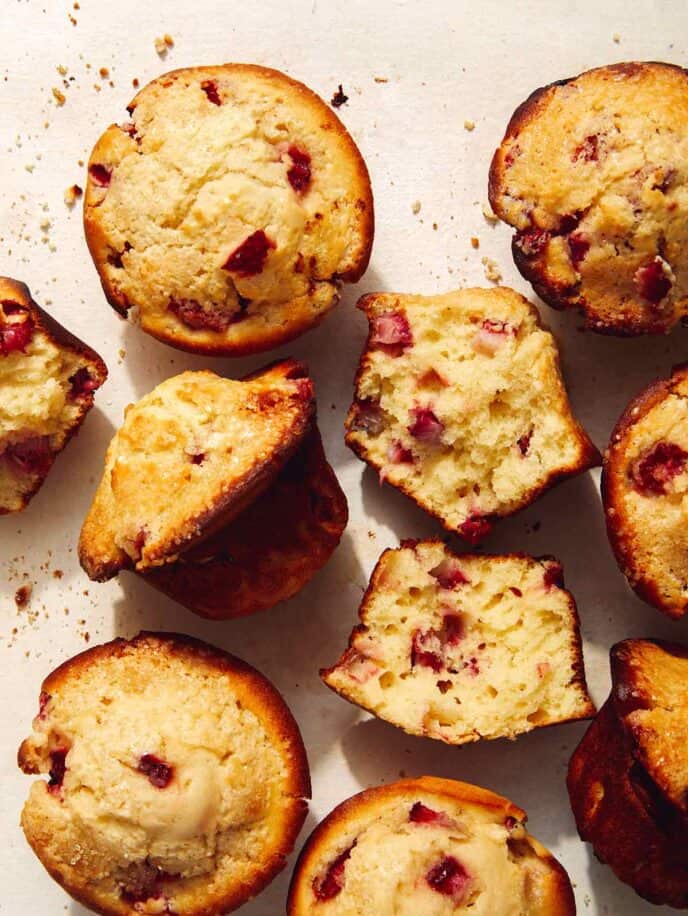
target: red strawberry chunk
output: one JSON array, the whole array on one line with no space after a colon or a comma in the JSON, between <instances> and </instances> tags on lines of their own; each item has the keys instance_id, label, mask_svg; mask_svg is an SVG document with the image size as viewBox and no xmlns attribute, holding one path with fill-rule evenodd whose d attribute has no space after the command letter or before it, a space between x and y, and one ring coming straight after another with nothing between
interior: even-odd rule
<instances>
[{"instance_id":1,"label":"red strawberry chunk","mask_svg":"<svg viewBox=\"0 0 688 916\"><path fill-rule=\"evenodd\" d=\"M157 788L163 789L167 787L172 780L174 775L174 768L155 755L151 754L144 754L139 760L136 770L146 776L151 784Z\"/></svg>"},{"instance_id":2,"label":"red strawberry chunk","mask_svg":"<svg viewBox=\"0 0 688 916\"><path fill-rule=\"evenodd\" d=\"M46 708L51 698L51 695L44 691L41 691L39 698L39 709L38 718L44 719L46 715Z\"/></svg>"},{"instance_id":3,"label":"red strawberry chunk","mask_svg":"<svg viewBox=\"0 0 688 916\"><path fill-rule=\"evenodd\" d=\"M516 337L517 333L517 328L507 322L501 320L485 319L482 323L480 329L476 334L472 342L472 346L476 351L488 356L493 356L505 342L508 336Z\"/></svg>"},{"instance_id":4,"label":"red strawberry chunk","mask_svg":"<svg viewBox=\"0 0 688 916\"><path fill-rule=\"evenodd\" d=\"M456 827L456 822L444 812L438 812L426 806L419 801L413 804L409 814L409 820L414 823L423 824L429 824L446 827L450 829Z\"/></svg>"},{"instance_id":5,"label":"red strawberry chunk","mask_svg":"<svg viewBox=\"0 0 688 916\"><path fill-rule=\"evenodd\" d=\"M537 228L532 228L525 230L519 230L514 237L514 245L527 257L534 257L540 254L549 242L551 235L548 230Z\"/></svg>"},{"instance_id":6,"label":"red strawberry chunk","mask_svg":"<svg viewBox=\"0 0 688 916\"><path fill-rule=\"evenodd\" d=\"M291 185L295 192L302 194L306 192L311 182L311 156L306 152L294 144L288 147L288 154L292 163L287 172L287 177Z\"/></svg>"},{"instance_id":7,"label":"red strawberry chunk","mask_svg":"<svg viewBox=\"0 0 688 916\"><path fill-rule=\"evenodd\" d=\"M351 425L352 430L364 432L372 436L378 436L385 429L386 425L385 417L380 405L380 402L372 399L365 399L357 401Z\"/></svg>"},{"instance_id":8,"label":"red strawberry chunk","mask_svg":"<svg viewBox=\"0 0 688 916\"><path fill-rule=\"evenodd\" d=\"M262 229L256 231L249 236L231 253L222 268L243 278L254 276L262 272L270 249L275 249L276 245Z\"/></svg>"},{"instance_id":9,"label":"red strawberry chunk","mask_svg":"<svg viewBox=\"0 0 688 916\"><path fill-rule=\"evenodd\" d=\"M675 443L660 441L646 451L631 465L630 476L636 489L643 494L664 495L671 480L684 471L688 457L688 453Z\"/></svg>"},{"instance_id":10,"label":"red strawberry chunk","mask_svg":"<svg viewBox=\"0 0 688 916\"><path fill-rule=\"evenodd\" d=\"M65 747L60 747L50 753L51 766L49 772L48 788L54 794L59 790L63 783L66 770L66 757L69 749Z\"/></svg>"},{"instance_id":11,"label":"red strawberry chunk","mask_svg":"<svg viewBox=\"0 0 688 916\"><path fill-rule=\"evenodd\" d=\"M318 901L327 901L332 899L340 893L345 883L345 872L346 864L350 856L355 843L342 853L331 863L324 876L320 879L316 878L313 883L313 891L315 896Z\"/></svg>"},{"instance_id":12,"label":"red strawberry chunk","mask_svg":"<svg viewBox=\"0 0 688 916\"><path fill-rule=\"evenodd\" d=\"M413 345L413 335L406 315L400 311L387 311L373 317L371 325L370 345L385 350L391 356L398 357L403 353L404 349Z\"/></svg>"},{"instance_id":13,"label":"red strawberry chunk","mask_svg":"<svg viewBox=\"0 0 688 916\"><path fill-rule=\"evenodd\" d=\"M444 858L427 873L426 880L430 887L437 892L452 898L454 904L459 905L466 898L471 882L471 876L461 864L452 855Z\"/></svg>"},{"instance_id":14,"label":"red strawberry chunk","mask_svg":"<svg viewBox=\"0 0 688 916\"><path fill-rule=\"evenodd\" d=\"M428 444L438 444L441 440L445 427L441 420L439 420L431 408L418 406L411 409L410 415L413 421L408 428L408 432L417 439Z\"/></svg>"},{"instance_id":15,"label":"red strawberry chunk","mask_svg":"<svg viewBox=\"0 0 688 916\"><path fill-rule=\"evenodd\" d=\"M403 446L399 440L396 440L390 444L387 454L390 462L395 464L404 463L413 463L414 459L412 452Z\"/></svg>"},{"instance_id":16,"label":"red strawberry chunk","mask_svg":"<svg viewBox=\"0 0 688 916\"><path fill-rule=\"evenodd\" d=\"M50 436L34 437L9 445L4 453L7 459L22 473L29 475L44 475L48 470L52 462L52 451L50 447Z\"/></svg>"},{"instance_id":17,"label":"red strawberry chunk","mask_svg":"<svg viewBox=\"0 0 688 916\"><path fill-rule=\"evenodd\" d=\"M568 242L570 257L573 266L577 268L584 259L590 248L590 241L581 233L573 233L568 238Z\"/></svg>"},{"instance_id":18,"label":"red strawberry chunk","mask_svg":"<svg viewBox=\"0 0 688 916\"><path fill-rule=\"evenodd\" d=\"M418 629L413 632L411 650L411 667L420 666L430 667L436 673L446 667L446 647L457 645L463 638L465 634L465 627L463 618L457 614L448 613L444 616L441 628L422 631Z\"/></svg>"},{"instance_id":19,"label":"red strawberry chunk","mask_svg":"<svg viewBox=\"0 0 688 916\"><path fill-rule=\"evenodd\" d=\"M79 398L85 396L98 389L98 381L91 376L89 371L86 367L82 367L68 379L72 388L70 392L73 398Z\"/></svg>"},{"instance_id":20,"label":"red strawberry chunk","mask_svg":"<svg viewBox=\"0 0 688 916\"><path fill-rule=\"evenodd\" d=\"M598 160L599 152L599 139L598 135L588 135L574 150L571 160L575 162L581 159L587 162Z\"/></svg>"},{"instance_id":21,"label":"red strawberry chunk","mask_svg":"<svg viewBox=\"0 0 688 916\"><path fill-rule=\"evenodd\" d=\"M654 304L659 303L670 291L672 283L664 268L664 263L661 258L657 257L648 264L637 269L633 279L639 294L648 301Z\"/></svg>"},{"instance_id":22,"label":"red strawberry chunk","mask_svg":"<svg viewBox=\"0 0 688 916\"><path fill-rule=\"evenodd\" d=\"M564 584L563 575L563 568L557 561L551 563L546 567L543 578L543 583L546 589L549 590L554 587L563 588Z\"/></svg>"},{"instance_id":23,"label":"red strawberry chunk","mask_svg":"<svg viewBox=\"0 0 688 916\"><path fill-rule=\"evenodd\" d=\"M206 80L201 83L201 88L211 103L217 106L222 106L222 100L219 94L217 83L213 80Z\"/></svg>"},{"instance_id":24,"label":"red strawberry chunk","mask_svg":"<svg viewBox=\"0 0 688 916\"><path fill-rule=\"evenodd\" d=\"M5 356L16 351L25 352L26 348L32 339L34 328L34 323L30 314L20 305L4 300L1 304L5 316L20 316L17 320L5 321L0 327L0 355Z\"/></svg>"},{"instance_id":25,"label":"red strawberry chunk","mask_svg":"<svg viewBox=\"0 0 688 916\"><path fill-rule=\"evenodd\" d=\"M445 557L438 565L429 571L429 575L436 579L440 587L448 590L453 589L460 585L466 584L470 581L461 568L459 561L451 557Z\"/></svg>"},{"instance_id":26,"label":"red strawberry chunk","mask_svg":"<svg viewBox=\"0 0 688 916\"><path fill-rule=\"evenodd\" d=\"M533 430L531 429L525 434L520 437L517 441L517 445L521 454L525 457L528 454L532 437Z\"/></svg>"},{"instance_id":27,"label":"red strawberry chunk","mask_svg":"<svg viewBox=\"0 0 688 916\"><path fill-rule=\"evenodd\" d=\"M89 174L94 184L101 187L109 187L111 182L112 172L111 168L101 164L95 163L89 166Z\"/></svg>"},{"instance_id":28,"label":"red strawberry chunk","mask_svg":"<svg viewBox=\"0 0 688 916\"><path fill-rule=\"evenodd\" d=\"M477 544L490 533L492 526L491 522L484 516L474 515L466 520L458 529L460 535L469 543L473 545Z\"/></svg>"},{"instance_id":29,"label":"red strawberry chunk","mask_svg":"<svg viewBox=\"0 0 688 916\"><path fill-rule=\"evenodd\" d=\"M181 299L171 298L168 304L168 310L174 314L183 324L195 330L209 330L217 332L225 331L228 327L243 316L242 312L233 314L216 306L203 307L197 300L181 298Z\"/></svg>"}]
</instances>

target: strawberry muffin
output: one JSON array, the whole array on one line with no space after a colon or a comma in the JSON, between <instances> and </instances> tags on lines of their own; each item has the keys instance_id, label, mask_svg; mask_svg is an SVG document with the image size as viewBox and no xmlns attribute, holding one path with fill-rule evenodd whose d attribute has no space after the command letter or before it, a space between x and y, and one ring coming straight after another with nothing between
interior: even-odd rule
<instances>
[{"instance_id":1,"label":"strawberry muffin","mask_svg":"<svg viewBox=\"0 0 688 916\"><path fill-rule=\"evenodd\" d=\"M367 267L373 239L373 200L367 169L358 148L332 109L307 87L277 71L244 63L182 69L160 76L141 90L128 106L130 122L110 126L96 144L89 161L84 216L86 239L108 300L119 313L133 317L146 332L178 348L194 352L230 356L256 352L280 345L316 325L338 301L341 282L357 282Z\"/></svg>"}]
</instances>

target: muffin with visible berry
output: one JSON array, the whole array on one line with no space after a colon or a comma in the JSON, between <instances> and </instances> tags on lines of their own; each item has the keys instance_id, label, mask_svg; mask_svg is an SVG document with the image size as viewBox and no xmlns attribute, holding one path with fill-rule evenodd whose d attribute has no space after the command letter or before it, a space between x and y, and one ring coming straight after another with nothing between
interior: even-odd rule
<instances>
[{"instance_id":1,"label":"muffin with visible berry","mask_svg":"<svg viewBox=\"0 0 688 916\"><path fill-rule=\"evenodd\" d=\"M487 556L453 554L439 541L417 541L381 554L359 612L361 623L352 632L348 648L334 666L321 672L324 682L343 697L408 732L457 745L485 738L512 738L538 727L590 717L595 711L586 688L578 616L573 598L563 587L561 566L552 559L536 560L525 555Z\"/></svg>"},{"instance_id":2,"label":"muffin with visible berry","mask_svg":"<svg viewBox=\"0 0 688 916\"><path fill-rule=\"evenodd\" d=\"M581 310L587 327L595 331L620 335L665 333L688 315L688 259L685 241L685 225L688 212L688 163L683 142L684 126L688 113L688 72L678 66L654 62L630 62L601 67L539 89L517 108L491 164L489 184L490 202L496 214L516 230L511 247L517 267L542 298L555 308Z\"/></svg>"},{"instance_id":3,"label":"muffin with visible berry","mask_svg":"<svg viewBox=\"0 0 688 916\"><path fill-rule=\"evenodd\" d=\"M98 354L60 325L32 300L25 284L0 276L0 514L22 511L42 485L56 457L79 428L93 405L94 393L107 379L107 368Z\"/></svg>"},{"instance_id":4,"label":"muffin with visible berry","mask_svg":"<svg viewBox=\"0 0 688 916\"><path fill-rule=\"evenodd\" d=\"M688 783L688 752L685 745L688 719L688 648L682 645L650 640L626 640L611 649L612 693L571 758L567 786L580 837L591 843L598 858L612 868L618 878L652 903L688 909L688 803L685 790Z\"/></svg>"},{"instance_id":5,"label":"muffin with visible berry","mask_svg":"<svg viewBox=\"0 0 688 916\"><path fill-rule=\"evenodd\" d=\"M347 502L333 470L327 461L317 428L313 428L306 436L296 454L289 460L270 487L224 529L181 554L176 562L146 572L146 581L195 612L210 618L224 619L248 615L271 607L295 595L328 560L339 542L348 518Z\"/></svg>"},{"instance_id":6,"label":"muffin with visible berry","mask_svg":"<svg viewBox=\"0 0 688 916\"><path fill-rule=\"evenodd\" d=\"M303 365L288 359L237 382L208 371L188 371L163 382L136 404L127 408L124 424L115 435L106 454L104 474L82 528L78 551L82 565L89 576L102 582L126 567L142 572L176 561L180 553L226 526L267 489L299 447L313 420L315 407L313 386Z\"/></svg>"},{"instance_id":7,"label":"muffin with visible berry","mask_svg":"<svg viewBox=\"0 0 688 916\"><path fill-rule=\"evenodd\" d=\"M287 908L288 916L372 916L449 916L463 912L494 916L572 916L576 913L572 888L565 870L550 853L525 830L526 813L501 796L471 784L423 776L364 791L340 804L314 831L302 851L292 879Z\"/></svg>"},{"instance_id":8,"label":"muffin with visible berry","mask_svg":"<svg viewBox=\"0 0 688 916\"><path fill-rule=\"evenodd\" d=\"M109 303L123 315L132 314L146 332L178 348L194 352L231 356L261 351L286 342L319 323L338 300L341 281L356 282L367 268L373 237L373 199L368 173L360 152L335 113L311 89L275 70L251 65L229 64L179 70L160 76L141 90L129 105L130 122L110 126L96 144L89 161L84 213L86 238Z\"/></svg>"},{"instance_id":9,"label":"muffin with visible berry","mask_svg":"<svg viewBox=\"0 0 688 916\"><path fill-rule=\"evenodd\" d=\"M347 418L346 442L359 457L378 470L381 481L389 482L470 543L478 543L489 531L493 520L513 513L533 502L548 486L598 464L601 456L573 416L560 372L556 341L541 325L536 308L510 288L466 289L432 297L394 294L376 294L363 297L359 303L371 326L356 378L355 399Z\"/></svg>"},{"instance_id":10,"label":"muffin with visible berry","mask_svg":"<svg viewBox=\"0 0 688 916\"><path fill-rule=\"evenodd\" d=\"M283 867L304 821L310 789L307 760L297 725L277 691L262 675L241 661L203 643L180 635L143 633L131 641L119 639L84 652L57 668L44 682L32 734L19 749L19 765L25 772L47 776L33 783L20 820L28 842L53 878L73 897L98 913L114 916L169 913L178 916L207 916L232 911L263 889Z\"/></svg>"},{"instance_id":11,"label":"muffin with visible berry","mask_svg":"<svg viewBox=\"0 0 688 916\"><path fill-rule=\"evenodd\" d=\"M639 596L671 617L680 618L688 609L688 511L686 501L688 490L688 365L674 368L670 378L652 383L630 403L617 423L605 454L602 478L602 493L608 532L617 560L629 583Z\"/></svg>"}]
</instances>

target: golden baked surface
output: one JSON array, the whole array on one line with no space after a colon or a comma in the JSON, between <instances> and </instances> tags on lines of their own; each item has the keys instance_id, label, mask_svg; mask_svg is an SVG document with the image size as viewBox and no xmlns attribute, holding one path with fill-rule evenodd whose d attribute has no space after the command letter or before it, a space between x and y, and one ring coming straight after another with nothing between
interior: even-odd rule
<instances>
[{"instance_id":1,"label":"golden baked surface","mask_svg":"<svg viewBox=\"0 0 688 916\"><path fill-rule=\"evenodd\" d=\"M475 544L489 531L492 519L510 514L534 501L549 485L597 464L600 456L583 429L573 417L559 369L558 352L553 336L541 326L536 308L510 288L459 290L435 297L395 294L372 294L359 300L371 327L358 370L354 402L348 415L346 441L356 454L379 471L381 478L404 492L451 530Z\"/></svg>"},{"instance_id":2,"label":"golden baked surface","mask_svg":"<svg viewBox=\"0 0 688 916\"><path fill-rule=\"evenodd\" d=\"M309 427L314 411L313 387L302 365L287 359L241 381L222 378L209 371L188 371L163 382L136 404L127 408L124 424L115 435L107 451L104 474L82 528L79 546L79 559L91 579L111 578L119 569L132 566L139 572L177 560L178 552L203 536L223 527L266 488L295 451Z\"/></svg>"},{"instance_id":3,"label":"golden baked surface","mask_svg":"<svg viewBox=\"0 0 688 916\"><path fill-rule=\"evenodd\" d=\"M57 455L77 431L93 404L94 393L107 379L107 368L97 353L61 326L33 301L25 284L0 276L0 514L21 511L43 483Z\"/></svg>"},{"instance_id":4,"label":"golden baked surface","mask_svg":"<svg viewBox=\"0 0 688 916\"><path fill-rule=\"evenodd\" d=\"M288 341L319 322L337 302L340 280L357 281L367 268L373 237L373 200L367 169L357 147L333 111L308 88L277 71L252 65L227 64L173 71L154 80L136 95L129 107L132 122L107 128L91 154L84 209L85 234L108 301L125 315L133 307L143 329L159 339L185 350L230 355L261 351Z\"/></svg>"},{"instance_id":5,"label":"golden baked surface","mask_svg":"<svg viewBox=\"0 0 688 916\"><path fill-rule=\"evenodd\" d=\"M217 619L235 618L270 608L296 594L328 560L339 542L348 518L347 501L333 470L326 460L318 430L314 427L306 436L298 451L264 493L221 531L181 554L176 562L148 571L145 575L146 581L200 615Z\"/></svg>"},{"instance_id":6,"label":"golden baked surface","mask_svg":"<svg viewBox=\"0 0 688 916\"><path fill-rule=\"evenodd\" d=\"M450 916L463 913L479 916L569 916L576 912L570 881L561 865L525 830L526 813L503 798L479 787L444 779L423 776L364 791L338 806L314 831L301 854L292 879L287 910L289 916Z\"/></svg>"},{"instance_id":7,"label":"golden baked surface","mask_svg":"<svg viewBox=\"0 0 688 916\"><path fill-rule=\"evenodd\" d=\"M32 848L52 876L74 897L103 915L175 913L179 916L212 916L233 910L262 889L283 866L305 817L310 790L307 761L297 726L277 691L254 669L216 649L186 637L167 634L141 634L132 641L118 640L87 651L64 664L45 680L32 734L20 747L19 765L25 772L49 775L34 782L22 814L22 826Z\"/></svg>"},{"instance_id":8,"label":"golden baked surface","mask_svg":"<svg viewBox=\"0 0 688 916\"><path fill-rule=\"evenodd\" d=\"M512 244L516 265L544 300L556 308L576 308L584 313L586 326L596 331L619 334L663 333L688 313L688 261L685 232L688 209L688 138L684 129L688 113L688 73L679 67L661 63L625 63L602 67L537 90L514 113L490 169L490 202L496 214L517 230Z\"/></svg>"},{"instance_id":9,"label":"golden baked surface","mask_svg":"<svg viewBox=\"0 0 688 916\"><path fill-rule=\"evenodd\" d=\"M675 368L670 378L653 383L629 404L616 425L604 458L602 492L608 533L619 565L632 587L640 597L672 617L679 618L688 610L688 367Z\"/></svg>"},{"instance_id":10,"label":"golden baked surface","mask_svg":"<svg viewBox=\"0 0 688 916\"><path fill-rule=\"evenodd\" d=\"M461 744L485 738L513 737L537 727L588 717L596 712L586 689L577 611L572 596L561 587L562 569L555 560L537 560L524 556L453 555L440 541L422 541L382 553L359 611L361 624L352 631L349 647L334 666L320 673L325 683L343 697L412 734L438 739L450 744Z\"/></svg>"}]
</instances>

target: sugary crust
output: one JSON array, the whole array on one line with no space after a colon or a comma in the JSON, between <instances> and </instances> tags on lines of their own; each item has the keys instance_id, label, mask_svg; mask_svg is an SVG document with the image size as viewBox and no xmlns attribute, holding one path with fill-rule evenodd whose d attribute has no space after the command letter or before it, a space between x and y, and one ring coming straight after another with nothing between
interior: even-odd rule
<instances>
[{"instance_id":1,"label":"sugary crust","mask_svg":"<svg viewBox=\"0 0 688 916\"><path fill-rule=\"evenodd\" d=\"M685 206L684 199L652 199L644 191L667 194L677 172L682 172L683 150L670 142L665 150L651 148L641 162L626 162L627 147L613 143L619 168L598 181L598 142L600 161L606 154L603 141L611 124L611 133L628 132L628 146L641 152L647 139L678 127L688 106L687 71L672 64L651 61L620 63L594 69L535 90L515 111L492 161L489 176L489 199L495 214L520 232L537 233L530 239L513 236L512 251L517 268L543 300L556 309L578 309L584 314L586 327L600 333L623 336L666 333L687 313L686 274L680 225L673 219ZM675 288L659 301L641 295L634 284L636 271L650 263L656 257ZM557 125L565 140L560 155L543 164L537 151L530 166L530 142L542 142ZM635 233L617 199L611 196L616 193L630 202L648 223L647 231ZM522 182L508 174L523 153L522 145L527 146ZM610 246L606 255L591 265L589 249L597 243ZM645 189L641 180L666 166L665 173ZM639 202L631 199L635 193L626 182L637 178ZM577 252L567 243L570 236L576 234ZM599 202L609 190L611 195L602 209ZM621 244L627 230L633 244ZM675 160L667 167L665 157ZM618 181L618 191L609 188Z\"/></svg>"},{"instance_id":2,"label":"sugary crust","mask_svg":"<svg viewBox=\"0 0 688 916\"><path fill-rule=\"evenodd\" d=\"M237 356L263 351L288 342L319 323L338 300L340 282L357 282L368 267L374 232L374 207L369 175L358 148L337 115L312 90L279 71L255 65L230 63L218 66L187 68L164 74L140 90L127 108L137 127L137 109L149 110L152 103L160 102L169 89L185 88L227 83L279 105L289 106L289 120L321 148L332 175L317 202L301 201L306 210L305 231L315 237L305 268L298 257L293 272L309 276L303 290L285 295L280 286L289 289L276 275L268 295L241 293L243 280L207 261L203 266L213 273L205 290L192 298L202 306L216 308L237 307L237 294L254 302L241 312L241 317L222 330L187 325L164 308L150 305L159 292L157 274L166 268L154 261L142 272L147 277L138 294L123 292L121 274L131 256L131 248L121 252L122 232L106 226L100 211L104 197L103 188L89 176L84 199L84 223L86 238L107 299L124 317L136 305L141 328L155 337L182 350L211 355ZM133 152L148 152L145 142L139 147L140 137L114 124L99 139L90 157L89 168L103 164L112 169ZM279 230L280 206L270 218L271 231ZM208 102L206 116L216 115L221 108ZM135 233L130 232L126 243L137 249ZM344 210L348 216L344 224L340 221ZM328 193L338 195L328 201Z\"/></svg>"},{"instance_id":3,"label":"sugary crust","mask_svg":"<svg viewBox=\"0 0 688 916\"><path fill-rule=\"evenodd\" d=\"M23 283L7 277L0 277L0 303L7 302L17 303L28 312L38 333L43 333L51 343L62 350L67 350L87 362L94 385L94 389L83 394L79 401L79 411L74 421L62 432L59 448L51 454L44 473L38 477L30 490L24 492L20 506L12 508L0 505L0 515L21 510L25 508L44 482L56 457L78 431L86 416L93 405L95 391L106 381L108 374L107 367L98 353L61 325L32 299L28 286Z\"/></svg>"},{"instance_id":4,"label":"sugary crust","mask_svg":"<svg viewBox=\"0 0 688 916\"><path fill-rule=\"evenodd\" d=\"M635 760L641 765L662 797L669 811L675 812L675 817L685 818L688 830L688 797L685 792L688 781L688 755L686 751L686 723L688 716L688 646L656 640L628 639L614 646L611 651L612 695L615 711L624 730L627 743Z\"/></svg>"},{"instance_id":5,"label":"sugary crust","mask_svg":"<svg viewBox=\"0 0 688 916\"><path fill-rule=\"evenodd\" d=\"M109 643L86 650L59 666L42 682L42 692L54 696L71 680L82 678L87 669L109 659L140 652L158 654L179 659L196 671L205 669L210 677L220 675L227 678L228 688L239 703L256 715L268 733L273 746L278 749L287 769L282 810L275 812L270 834L272 846L262 851L261 860L255 863L255 877L250 884L223 887L221 893L200 894L193 904L179 912L179 916L220 916L235 909L260 892L285 865L307 814L311 788L308 761L298 726L281 696L265 677L241 660L203 642L181 634L143 632L131 640L116 639ZM33 834L27 829L28 819L23 815L22 825L29 843L50 874L72 897L102 916L134 916L142 910L110 894L97 894L89 876L68 863L50 858L46 844L51 828L46 824L46 835ZM19 749L18 764L23 771L30 774L38 772L31 739L26 739Z\"/></svg>"},{"instance_id":6,"label":"sugary crust","mask_svg":"<svg viewBox=\"0 0 688 916\"><path fill-rule=\"evenodd\" d=\"M578 710L575 714L538 720L534 728L547 727L558 724L591 718L595 715L596 709L589 695L585 673L580 623L576 602L572 594L564 589L563 574L557 585L566 596L571 617L570 650L573 657L573 675L570 683L571 689L580 694L581 700ZM366 631L374 597L377 591L382 585L386 575L386 558L396 552L397 548L388 548L381 555L375 567L359 608L360 623L351 632L347 648L335 664L320 671L320 677L327 686L344 699L353 704L361 707L376 715L381 713L364 703L359 695L355 700L346 690L334 684L330 677L345 661L349 651L355 649L356 639L361 633ZM524 554L512 553L489 557L495 561L522 560L526 558ZM444 543L438 539L430 539L416 542L414 546L434 546L445 548ZM481 736L476 733L462 737L461 741L454 742L443 739L452 744L462 744L478 740ZM474 559L485 560L484 555L465 553L458 555L462 561ZM390 719L392 723L402 728L410 734L424 734L424 732L408 728ZM527 559L544 561L554 559L549 557ZM561 568L555 559L559 572Z\"/></svg>"},{"instance_id":7,"label":"sugary crust","mask_svg":"<svg viewBox=\"0 0 688 916\"><path fill-rule=\"evenodd\" d=\"M418 794L434 796L439 800L458 804L465 808L488 812L501 820L512 818L522 825L526 820L526 813L508 800L486 789L458 781L425 776L413 779L403 779L390 784L365 790L341 803L317 826L304 845L294 870L288 896L287 916L309 916L313 913L312 902L311 876L318 871L318 864L323 854L337 845L340 835L346 835L354 824L364 826L375 819L387 804L408 799L413 802ZM576 911L573 893L567 873L558 861L533 837L524 832L523 840L537 864L533 871L532 891L534 906L528 910L528 916L573 916Z\"/></svg>"},{"instance_id":8,"label":"sugary crust","mask_svg":"<svg viewBox=\"0 0 688 916\"><path fill-rule=\"evenodd\" d=\"M679 832L664 818L663 807L658 801L653 784L631 753L611 697L604 705L583 738L570 761L567 782L571 804L581 838L592 844L598 858L610 866L620 880L628 884L641 896L653 903L682 908L688 907L688 831Z\"/></svg>"},{"instance_id":9,"label":"sugary crust","mask_svg":"<svg viewBox=\"0 0 688 916\"><path fill-rule=\"evenodd\" d=\"M346 498L325 456L319 432L314 428L306 437L300 449L287 464L269 488L230 525L197 547L185 552L177 562L147 573L145 577L149 583L201 616L217 619L228 619L252 614L272 607L296 594L328 560L338 543L348 518Z\"/></svg>"},{"instance_id":10,"label":"sugary crust","mask_svg":"<svg viewBox=\"0 0 688 916\"><path fill-rule=\"evenodd\" d=\"M602 456L583 428L573 416L561 374L559 356L557 350L555 364L557 376L557 409L560 416L565 417L570 426L570 439L578 444L578 459L551 472L543 482L523 493L522 497L509 508L489 513L491 519L509 516L529 505L558 483L601 464ZM355 398L361 387L362 380L369 368L373 334L372 315L403 303L405 296L401 294L381 293L371 293L360 298L357 305L366 315L369 321L368 334L354 380ZM379 471L383 471L383 465L373 460L363 435L352 429L357 404L355 399L347 415L345 441L349 448L362 460ZM404 481L392 481L385 479L437 520L448 532L457 533L457 527L448 522L441 512L431 506L418 490ZM497 288L489 290L475 289L459 290L458 295L476 295L507 298L514 298L527 307L539 328L547 330L535 306L515 291L508 288ZM439 304L455 297L458 293L448 293L443 296L427 297L415 297L435 301Z\"/></svg>"},{"instance_id":11,"label":"sugary crust","mask_svg":"<svg viewBox=\"0 0 688 916\"><path fill-rule=\"evenodd\" d=\"M101 581L111 578L121 569L133 567L141 571L175 561L180 553L223 528L257 498L272 482L297 449L310 427L315 411L313 388L304 365L293 360L286 360L267 367L238 383L228 381L224 408L228 413L244 411L249 395L258 404L261 414L267 414L275 428L270 433L270 448L266 450L265 442L257 441L251 443L255 451L255 459L248 468L234 475L220 467L212 500L192 504L182 522L160 531L154 543L145 543L136 561L113 537L119 509L111 480L117 457L118 442L143 402L130 408L125 424L114 437L106 455L105 472L83 525L79 542L79 560L90 578ZM190 387L208 380L216 387L223 382L211 373L184 373L162 384L144 400L148 406L158 390L187 382ZM136 437L142 434L140 429L131 436L137 448L146 444ZM239 384L247 386L240 403L237 392ZM250 424L252 418L248 415L241 422ZM146 442L151 437L146 425ZM160 504L167 497L160 492ZM216 397L215 408L222 406ZM154 519L144 518L142 524ZM149 482L140 480L141 487Z\"/></svg>"},{"instance_id":12,"label":"sugary crust","mask_svg":"<svg viewBox=\"0 0 688 916\"><path fill-rule=\"evenodd\" d=\"M629 473L633 463L634 433L636 426L673 395L683 399L688 393L688 365L675 367L670 377L653 382L632 400L622 414L612 432L609 446L605 452L601 480L601 490L608 536L618 564L633 589L640 598L676 620L688 611L688 594L682 595L673 582L669 582L669 576L682 579L685 569L681 566L676 566L674 558L653 551L654 538L633 519L628 498L634 487ZM660 513L662 496L654 496L652 500L651 513Z\"/></svg>"}]
</instances>

